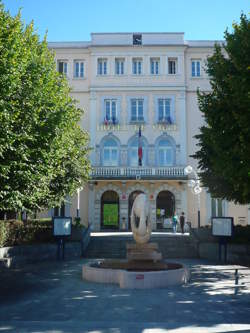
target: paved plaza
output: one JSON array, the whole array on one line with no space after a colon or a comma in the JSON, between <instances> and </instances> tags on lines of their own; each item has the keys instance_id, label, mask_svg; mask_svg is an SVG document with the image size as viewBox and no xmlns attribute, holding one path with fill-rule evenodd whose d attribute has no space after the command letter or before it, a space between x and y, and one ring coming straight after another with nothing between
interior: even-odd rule
<instances>
[{"instance_id":1,"label":"paved plaza","mask_svg":"<svg viewBox=\"0 0 250 333\"><path fill-rule=\"evenodd\" d=\"M192 271L192 280L186 285L164 289L144 290L129 290L121 289L116 285L104 285L82 281L81 276L81 264L87 260L79 259L74 261L54 262L26 266L25 268L1 272L0 297L0 332L36 332L73 333L77 332L106 333L129 333L140 332L145 333L184 332L250 332L250 270L244 267L215 265L211 262L198 260L182 260ZM238 287L236 289L234 274L237 267L240 275Z\"/></svg>"}]
</instances>

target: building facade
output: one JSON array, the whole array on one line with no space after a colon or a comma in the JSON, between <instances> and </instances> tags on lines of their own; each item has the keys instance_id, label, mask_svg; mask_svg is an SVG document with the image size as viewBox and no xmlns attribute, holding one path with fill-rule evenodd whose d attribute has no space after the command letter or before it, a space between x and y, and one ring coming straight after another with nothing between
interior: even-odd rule
<instances>
[{"instance_id":1,"label":"building facade","mask_svg":"<svg viewBox=\"0 0 250 333\"><path fill-rule=\"evenodd\" d=\"M85 111L80 124L90 133L90 145L92 149L90 156L92 167L91 181L81 190L80 195L70 199L66 205L66 215L76 216L76 211L79 207L81 219L85 225L90 224L94 230L130 230L130 213L134 198L139 193L147 193L150 203L152 224L154 230L160 229L168 224L175 210L179 214L183 211L193 226L197 225L197 210L201 210L201 225L209 224L212 216L233 216L236 223L249 224L249 207L236 205L212 198L205 188L197 197L188 186L188 179L183 170L189 164L196 170L197 162L190 157L197 148L194 136L203 122L197 103L197 88L203 91L210 91L208 76L204 70L207 57L213 53L214 41L184 41L184 33L92 33L90 42L63 42L49 43L49 47L54 50L58 71L66 75L72 90L71 94ZM142 149L141 165L138 165L138 146Z\"/></svg>"}]
</instances>

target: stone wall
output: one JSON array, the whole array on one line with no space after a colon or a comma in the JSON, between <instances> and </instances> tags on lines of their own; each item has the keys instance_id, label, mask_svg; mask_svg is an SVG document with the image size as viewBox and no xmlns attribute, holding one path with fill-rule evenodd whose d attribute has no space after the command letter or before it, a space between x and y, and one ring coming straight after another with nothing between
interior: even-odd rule
<instances>
[{"instance_id":1,"label":"stone wall","mask_svg":"<svg viewBox=\"0 0 250 333\"><path fill-rule=\"evenodd\" d=\"M198 241L198 245L199 257L205 259L215 260L215 261L219 260L219 249L218 238L213 236L211 233L211 228L204 228L200 229L191 229L191 234L194 239ZM227 263L245 265L250 267L250 244L245 244L229 243L227 245ZM221 258L224 262L224 246L221 246Z\"/></svg>"},{"instance_id":2,"label":"stone wall","mask_svg":"<svg viewBox=\"0 0 250 333\"><path fill-rule=\"evenodd\" d=\"M12 247L6 247L0 248L0 269L6 267L17 267L21 265L29 264L34 263L46 261L57 260L57 243L49 243L47 244L25 245L14 246ZM79 257L83 255L88 245L90 238L90 229L87 229L82 236L82 239L77 241L65 241L65 259L69 259Z\"/></svg>"}]
</instances>

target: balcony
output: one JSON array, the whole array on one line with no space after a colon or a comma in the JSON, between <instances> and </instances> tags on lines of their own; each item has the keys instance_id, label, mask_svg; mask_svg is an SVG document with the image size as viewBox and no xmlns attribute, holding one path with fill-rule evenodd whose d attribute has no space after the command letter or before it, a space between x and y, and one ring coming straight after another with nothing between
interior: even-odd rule
<instances>
[{"instance_id":1,"label":"balcony","mask_svg":"<svg viewBox=\"0 0 250 333\"><path fill-rule=\"evenodd\" d=\"M177 124L171 124L159 123L151 125L152 124L135 124L137 123L131 124L133 123L127 124L120 124L118 123L114 125L112 124L104 124L104 123L100 125L98 123L96 128L98 132L104 132L115 131L119 132L128 131L138 131L140 126L141 127L141 131L147 130L151 130L152 129L158 131L164 131L166 130L170 132L171 131L177 131L178 129L176 125Z\"/></svg>"},{"instance_id":2,"label":"balcony","mask_svg":"<svg viewBox=\"0 0 250 333\"><path fill-rule=\"evenodd\" d=\"M139 180L141 179L146 180L155 179L176 179L180 180L183 179L187 179L187 177L184 173L184 167L180 166L174 166L172 167L92 167L91 178L95 180L103 180L114 179L118 180L123 179L134 179Z\"/></svg>"}]
</instances>

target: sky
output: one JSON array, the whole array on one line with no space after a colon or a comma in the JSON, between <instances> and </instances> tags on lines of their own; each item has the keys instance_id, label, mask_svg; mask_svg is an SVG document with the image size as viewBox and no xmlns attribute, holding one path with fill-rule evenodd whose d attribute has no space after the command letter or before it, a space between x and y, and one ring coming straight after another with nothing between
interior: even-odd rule
<instances>
[{"instance_id":1,"label":"sky","mask_svg":"<svg viewBox=\"0 0 250 333\"><path fill-rule=\"evenodd\" d=\"M19 8L22 8L22 18L27 25L33 19L37 31L42 39L47 29L48 31L48 41L89 41L91 38L90 34L93 32L185 32L185 40L220 40L224 39L224 32L228 27L231 32L232 22L239 22L241 12L249 15L250 9L250 0L1 0L5 7L12 15L16 15Z\"/></svg>"}]
</instances>

